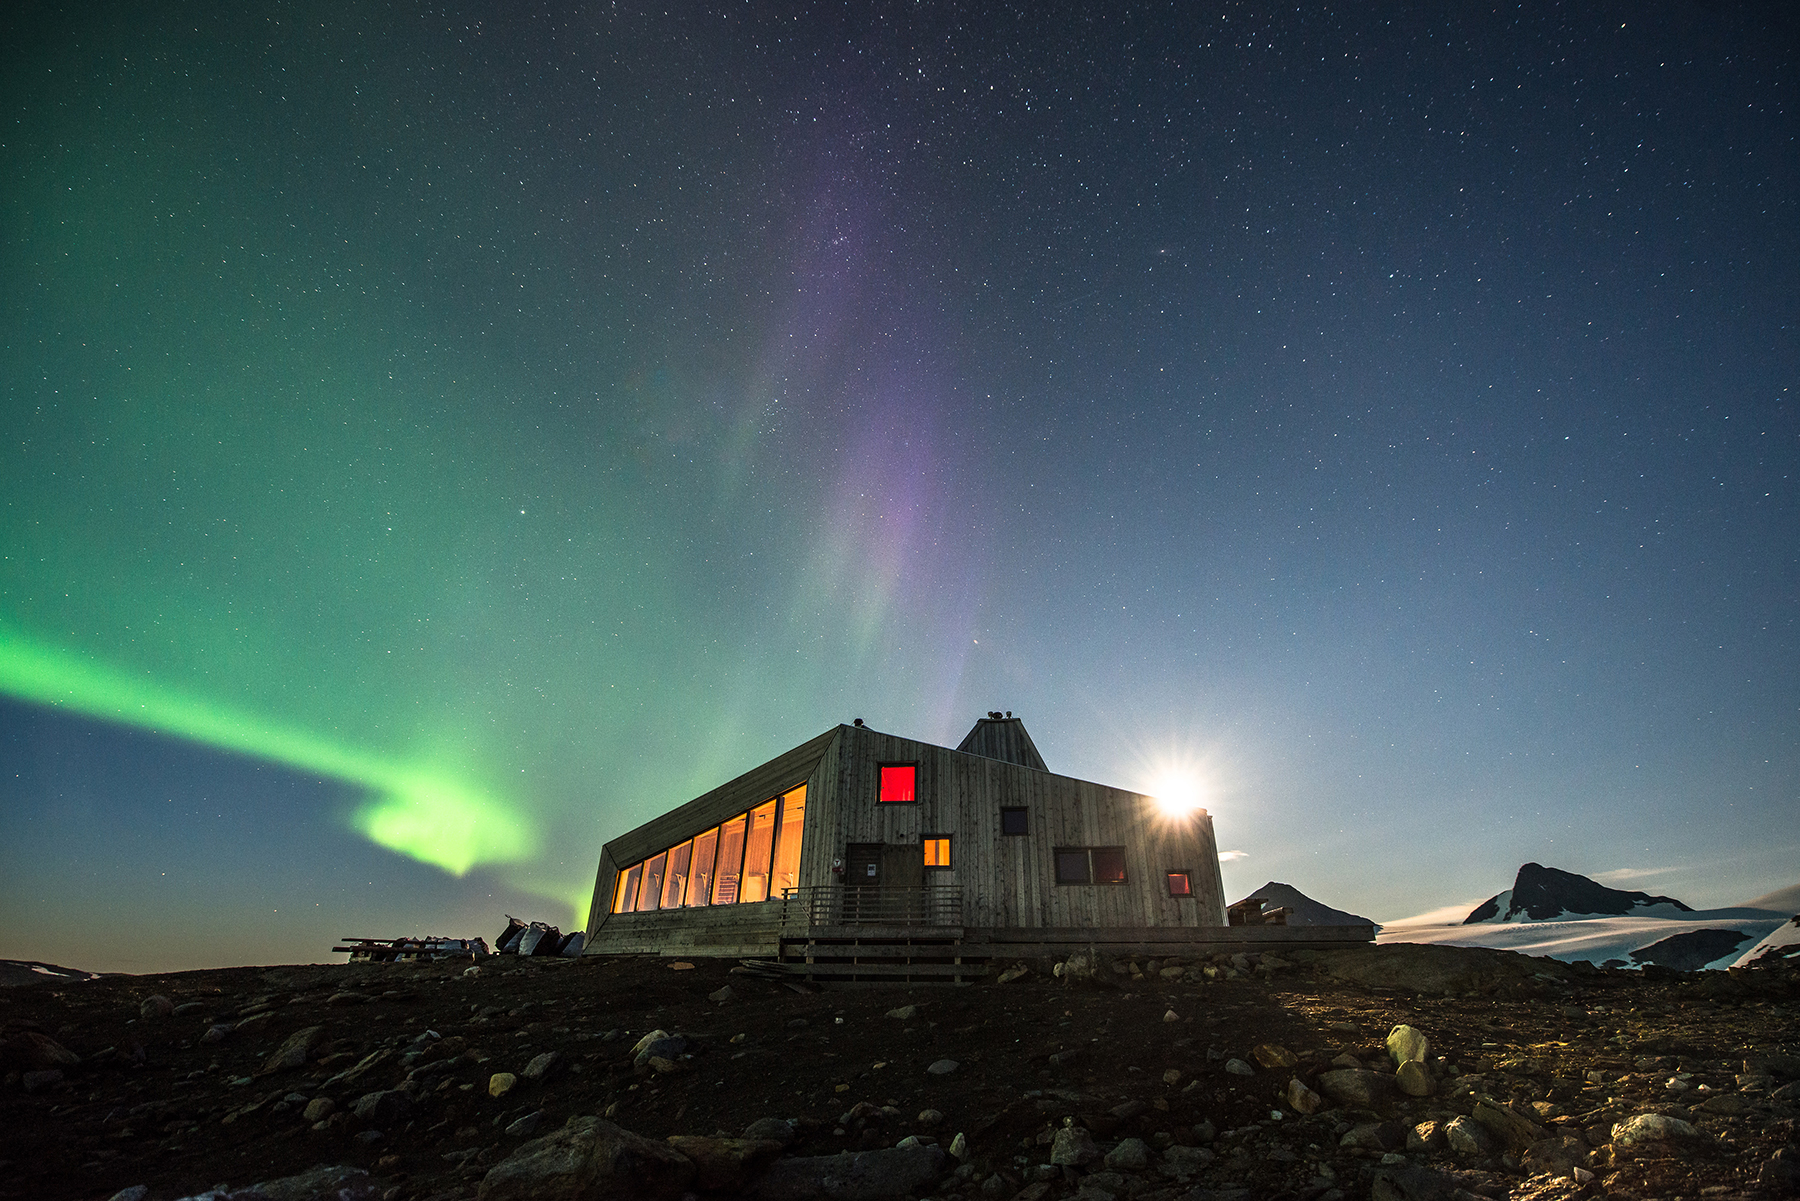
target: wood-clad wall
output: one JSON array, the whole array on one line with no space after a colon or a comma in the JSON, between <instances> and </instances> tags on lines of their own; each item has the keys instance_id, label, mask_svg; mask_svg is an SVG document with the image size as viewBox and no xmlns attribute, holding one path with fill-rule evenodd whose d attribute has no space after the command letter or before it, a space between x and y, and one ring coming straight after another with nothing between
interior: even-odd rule
<instances>
[{"instance_id":1,"label":"wood-clad wall","mask_svg":"<svg viewBox=\"0 0 1800 1201\"><path fill-rule=\"evenodd\" d=\"M809 798L809 828L801 883L829 883L830 863L851 843L918 844L922 833L951 835L952 868L926 871L926 882L962 885L965 925L985 927L1142 926L1224 926L1225 906L1210 815L1202 811L1180 821L1163 817L1151 797L861 728L845 727L817 768ZM1124 847L1127 882L1121 885L1056 885L1053 855L1055 847ZM916 762L918 802L884 805L877 801L880 764ZM1001 808L1022 807L1028 810L1029 834L1020 837L1000 834ZM1191 874L1194 897L1169 897L1165 872L1184 869Z\"/></svg>"}]
</instances>

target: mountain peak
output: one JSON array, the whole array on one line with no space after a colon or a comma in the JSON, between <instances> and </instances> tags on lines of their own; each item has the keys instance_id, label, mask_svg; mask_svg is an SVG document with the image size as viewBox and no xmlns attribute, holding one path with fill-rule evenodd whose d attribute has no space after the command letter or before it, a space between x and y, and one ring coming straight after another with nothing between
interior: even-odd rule
<instances>
[{"instance_id":1,"label":"mountain peak","mask_svg":"<svg viewBox=\"0 0 1800 1201\"><path fill-rule=\"evenodd\" d=\"M1287 925L1294 926L1369 925L1379 929L1379 925L1366 918L1328 906L1309 897L1292 885L1271 881L1247 896L1264 898L1270 905L1288 909Z\"/></svg>"},{"instance_id":2,"label":"mountain peak","mask_svg":"<svg viewBox=\"0 0 1800 1201\"><path fill-rule=\"evenodd\" d=\"M1463 925L1491 922L1558 920L1574 916L1625 915L1655 906L1669 906L1680 912L1693 912L1690 907L1674 898L1609 888L1584 876L1530 862L1521 865L1512 888L1479 905L1464 921Z\"/></svg>"}]
</instances>

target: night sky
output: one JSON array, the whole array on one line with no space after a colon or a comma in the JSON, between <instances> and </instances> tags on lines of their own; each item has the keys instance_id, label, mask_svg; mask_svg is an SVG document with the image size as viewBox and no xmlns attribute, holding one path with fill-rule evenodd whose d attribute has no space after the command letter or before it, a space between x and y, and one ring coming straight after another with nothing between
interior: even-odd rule
<instances>
[{"instance_id":1,"label":"night sky","mask_svg":"<svg viewBox=\"0 0 1800 1201\"><path fill-rule=\"evenodd\" d=\"M952 745L990 708L1021 715L1053 771L1151 792L1194 780L1215 819L1231 899L1270 878L1378 920L1482 899L1529 859L1702 905L1729 904L1800 880L1800 338L1800 17L1791 3L1260 8L893 5L7 5L0 32L0 955L121 971L325 959L338 935L496 934L507 912L577 925L603 841L843 721Z\"/></svg>"}]
</instances>

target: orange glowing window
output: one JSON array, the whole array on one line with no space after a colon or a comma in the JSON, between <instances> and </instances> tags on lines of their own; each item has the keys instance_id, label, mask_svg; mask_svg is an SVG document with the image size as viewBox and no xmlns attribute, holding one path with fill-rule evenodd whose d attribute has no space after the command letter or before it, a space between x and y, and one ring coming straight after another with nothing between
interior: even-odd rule
<instances>
[{"instance_id":1,"label":"orange glowing window","mask_svg":"<svg viewBox=\"0 0 1800 1201\"><path fill-rule=\"evenodd\" d=\"M1167 878L1169 894L1174 897L1187 897L1193 895L1191 876L1190 872L1184 870L1178 871L1172 870L1167 872Z\"/></svg>"},{"instance_id":2,"label":"orange glowing window","mask_svg":"<svg viewBox=\"0 0 1800 1201\"><path fill-rule=\"evenodd\" d=\"M951 868L951 840L949 836L928 834L921 837L923 852L923 865L927 868Z\"/></svg>"},{"instance_id":3,"label":"orange glowing window","mask_svg":"<svg viewBox=\"0 0 1800 1201\"><path fill-rule=\"evenodd\" d=\"M880 771L879 801L883 803L907 803L916 801L916 764L882 765Z\"/></svg>"}]
</instances>

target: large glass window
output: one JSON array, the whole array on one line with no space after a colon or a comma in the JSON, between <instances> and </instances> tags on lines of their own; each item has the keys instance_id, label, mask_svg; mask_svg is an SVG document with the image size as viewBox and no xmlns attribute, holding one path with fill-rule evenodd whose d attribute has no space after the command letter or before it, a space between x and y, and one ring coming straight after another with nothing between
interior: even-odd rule
<instances>
[{"instance_id":1,"label":"large glass window","mask_svg":"<svg viewBox=\"0 0 1800 1201\"><path fill-rule=\"evenodd\" d=\"M746 817L740 816L721 825L713 900L715 904L732 904L738 902L746 822Z\"/></svg>"},{"instance_id":2,"label":"large glass window","mask_svg":"<svg viewBox=\"0 0 1800 1201\"><path fill-rule=\"evenodd\" d=\"M878 800L883 803L907 803L916 801L916 764L892 764L880 766Z\"/></svg>"},{"instance_id":3,"label":"large glass window","mask_svg":"<svg viewBox=\"0 0 1800 1201\"><path fill-rule=\"evenodd\" d=\"M693 843L689 842L669 851L661 908L678 908L683 902L683 894L687 883Z\"/></svg>"},{"instance_id":4,"label":"large glass window","mask_svg":"<svg viewBox=\"0 0 1800 1201\"><path fill-rule=\"evenodd\" d=\"M747 837L740 902L753 902L767 899L777 805L778 801L771 801L751 811L749 831Z\"/></svg>"},{"instance_id":5,"label":"large glass window","mask_svg":"<svg viewBox=\"0 0 1800 1201\"><path fill-rule=\"evenodd\" d=\"M796 887L802 844L806 798L805 785L781 797L773 866L772 896L779 897L787 889Z\"/></svg>"},{"instance_id":6,"label":"large glass window","mask_svg":"<svg viewBox=\"0 0 1800 1201\"><path fill-rule=\"evenodd\" d=\"M618 913L631 911L635 904L636 893L642 869L642 864L631 867L617 876L612 912Z\"/></svg>"},{"instance_id":7,"label":"large glass window","mask_svg":"<svg viewBox=\"0 0 1800 1201\"><path fill-rule=\"evenodd\" d=\"M694 840L690 883L687 893L686 904L690 906L704 906L710 903L713 880L714 860L719 831L715 828L700 835Z\"/></svg>"},{"instance_id":8,"label":"large glass window","mask_svg":"<svg viewBox=\"0 0 1800 1201\"><path fill-rule=\"evenodd\" d=\"M611 905L614 913L646 912L661 909L754 902L780 897L785 889L797 887L803 844L807 789L803 784L677 846L618 872Z\"/></svg>"},{"instance_id":9,"label":"large glass window","mask_svg":"<svg viewBox=\"0 0 1800 1201\"><path fill-rule=\"evenodd\" d=\"M658 909L661 896L667 856L666 852L646 861L643 866L643 876L638 899L637 910L641 912Z\"/></svg>"}]
</instances>

